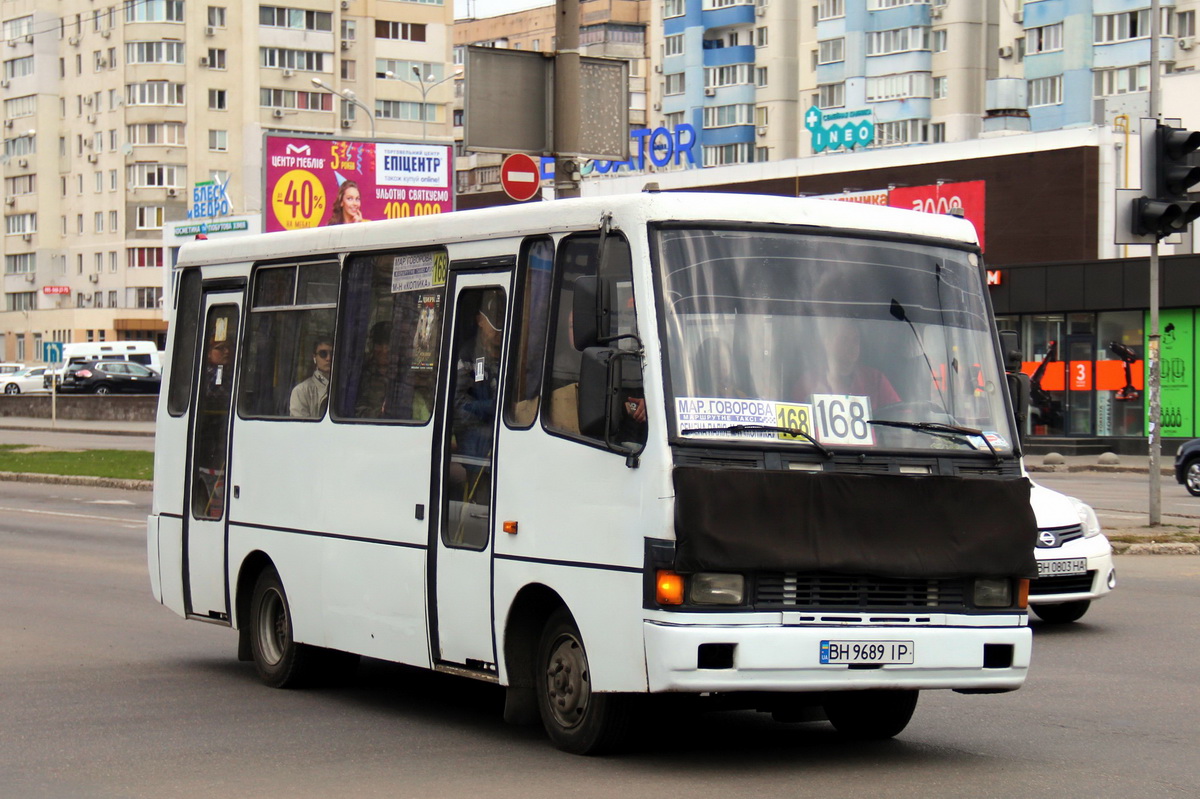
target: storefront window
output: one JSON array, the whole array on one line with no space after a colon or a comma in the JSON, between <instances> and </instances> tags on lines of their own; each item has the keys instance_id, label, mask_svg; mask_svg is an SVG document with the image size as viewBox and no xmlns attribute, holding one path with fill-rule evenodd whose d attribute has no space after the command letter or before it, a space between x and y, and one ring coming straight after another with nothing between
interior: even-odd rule
<instances>
[{"instance_id":1,"label":"storefront window","mask_svg":"<svg viewBox=\"0 0 1200 799\"><path fill-rule=\"evenodd\" d=\"M1028 432L1034 435L1062 435L1064 431L1063 405L1065 396L1065 374L1059 352L1065 325L1064 315L1034 315L1025 317L1022 338L1027 363L1032 361L1031 382L1031 404L1028 422L1029 428Z\"/></svg>"},{"instance_id":2,"label":"storefront window","mask_svg":"<svg viewBox=\"0 0 1200 799\"><path fill-rule=\"evenodd\" d=\"M1096 431L1098 436L1142 436L1144 432L1144 339L1142 311L1120 311L1099 314L1097 327L1096 400Z\"/></svg>"}]
</instances>

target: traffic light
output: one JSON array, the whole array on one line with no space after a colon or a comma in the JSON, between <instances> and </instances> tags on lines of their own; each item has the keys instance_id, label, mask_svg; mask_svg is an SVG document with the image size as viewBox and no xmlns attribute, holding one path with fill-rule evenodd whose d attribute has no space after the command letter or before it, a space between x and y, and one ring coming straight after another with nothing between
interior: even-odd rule
<instances>
[{"instance_id":1,"label":"traffic light","mask_svg":"<svg viewBox=\"0 0 1200 799\"><path fill-rule=\"evenodd\" d=\"M1137 198L1134 208L1134 232L1138 235L1154 235L1159 239L1184 230L1196 219L1200 217L1200 202L1188 201L1188 191L1200 181L1200 167L1189 164L1189 158L1200 146L1200 132L1171 127L1158 123L1155 129L1152 149L1154 182L1152 195Z\"/></svg>"}]
</instances>

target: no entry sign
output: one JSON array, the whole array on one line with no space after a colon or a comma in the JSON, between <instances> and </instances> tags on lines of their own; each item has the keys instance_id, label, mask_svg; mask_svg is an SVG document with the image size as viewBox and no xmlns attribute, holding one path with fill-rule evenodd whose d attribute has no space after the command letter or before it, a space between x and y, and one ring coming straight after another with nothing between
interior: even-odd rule
<instances>
[{"instance_id":1,"label":"no entry sign","mask_svg":"<svg viewBox=\"0 0 1200 799\"><path fill-rule=\"evenodd\" d=\"M520 202L528 200L536 195L540 186L540 175L538 165L531 156L521 153L517 153L507 156L501 166L500 175L502 186L507 194L513 199Z\"/></svg>"}]
</instances>

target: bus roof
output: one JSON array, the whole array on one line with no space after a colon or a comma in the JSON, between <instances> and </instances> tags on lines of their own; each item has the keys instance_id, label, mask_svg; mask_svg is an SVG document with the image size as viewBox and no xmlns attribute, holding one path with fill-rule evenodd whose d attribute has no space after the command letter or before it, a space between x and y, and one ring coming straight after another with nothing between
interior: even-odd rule
<instances>
[{"instance_id":1,"label":"bus roof","mask_svg":"<svg viewBox=\"0 0 1200 799\"><path fill-rule=\"evenodd\" d=\"M554 201L551 205L530 203L392 220L269 233L220 241L190 242L184 245L176 269L194 265L305 257L317 253L415 246L595 228L604 212L613 212L615 227L659 221L800 225L933 238L968 246L978 243L974 225L962 218L885 207L826 200L751 194L683 192L646 192L642 193Z\"/></svg>"}]
</instances>

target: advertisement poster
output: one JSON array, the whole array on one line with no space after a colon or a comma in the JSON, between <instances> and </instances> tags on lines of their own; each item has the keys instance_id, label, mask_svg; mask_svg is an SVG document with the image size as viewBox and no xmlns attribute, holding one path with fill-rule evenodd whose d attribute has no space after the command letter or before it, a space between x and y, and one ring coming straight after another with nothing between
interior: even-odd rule
<instances>
[{"instance_id":1,"label":"advertisement poster","mask_svg":"<svg viewBox=\"0 0 1200 799\"><path fill-rule=\"evenodd\" d=\"M888 205L894 207L939 214L944 214L957 207L963 209L964 217L975 226L981 249L986 250L985 221L985 181L979 180L893 188L889 191Z\"/></svg>"},{"instance_id":2,"label":"advertisement poster","mask_svg":"<svg viewBox=\"0 0 1200 799\"><path fill-rule=\"evenodd\" d=\"M452 152L451 146L360 140L267 135L265 143L265 230L271 232L357 222L452 212L454 202Z\"/></svg>"},{"instance_id":3,"label":"advertisement poster","mask_svg":"<svg viewBox=\"0 0 1200 799\"><path fill-rule=\"evenodd\" d=\"M1189 438L1194 436L1194 404L1196 392L1194 385L1195 358L1194 347L1194 312L1190 309L1166 309L1160 313L1160 368L1161 379L1160 402L1161 433L1163 437L1182 437ZM1150 331L1148 313L1145 319L1145 330ZM1148 424L1149 404L1147 400L1146 411Z\"/></svg>"}]
</instances>

